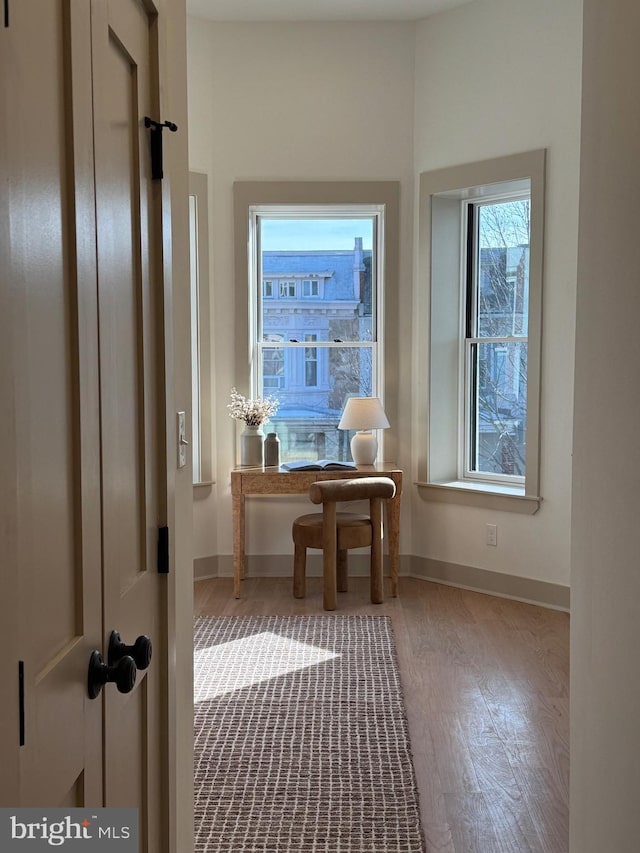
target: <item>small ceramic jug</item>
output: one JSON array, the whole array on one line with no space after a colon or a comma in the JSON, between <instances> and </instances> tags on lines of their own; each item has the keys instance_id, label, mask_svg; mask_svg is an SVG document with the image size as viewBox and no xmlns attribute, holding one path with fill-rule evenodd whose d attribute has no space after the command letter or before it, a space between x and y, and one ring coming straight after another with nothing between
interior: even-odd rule
<instances>
[{"instance_id":1,"label":"small ceramic jug","mask_svg":"<svg viewBox=\"0 0 640 853\"><path fill-rule=\"evenodd\" d=\"M280 443L277 434L274 432L270 432L267 436L264 443L264 463L265 467L275 466L279 466L280 462Z\"/></svg>"}]
</instances>

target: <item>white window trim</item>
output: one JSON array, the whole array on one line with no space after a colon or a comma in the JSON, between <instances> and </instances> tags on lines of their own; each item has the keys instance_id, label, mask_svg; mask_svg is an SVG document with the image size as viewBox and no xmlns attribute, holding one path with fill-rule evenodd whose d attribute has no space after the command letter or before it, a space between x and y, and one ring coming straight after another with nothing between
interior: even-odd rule
<instances>
[{"instance_id":1,"label":"white window trim","mask_svg":"<svg viewBox=\"0 0 640 853\"><path fill-rule=\"evenodd\" d=\"M194 487L210 486L215 482L213 470L212 387L210 323L210 288L208 214L208 183L206 174L191 172L189 178L190 211L192 206L195 212L195 230L190 235L191 245L192 285L197 291L196 303L191 305L192 315L192 339L193 357L195 361L192 413L192 444L195 459L199 461L199 466L194 465Z\"/></svg>"},{"instance_id":2,"label":"white window trim","mask_svg":"<svg viewBox=\"0 0 640 853\"><path fill-rule=\"evenodd\" d=\"M538 150L496 159L423 173L420 177L418 276L419 285L415 290L414 316L417 326L415 335L416 381L414 415L414 439L415 479L423 496L429 499L532 514L540 507L540 376L544 213L545 150ZM503 190L518 192L518 181L530 180L531 206L531 246L530 250L526 477L523 485L461 478L459 466L461 443L459 410L461 317L460 257L463 236L459 213L461 200L483 195L489 186L501 195ZM439 245L432 245L434 231Z\"/></svg>"},{"instance_id":3,"label":"white window trim","mask_svg":"<svg viewBox=\"0 0 640 853\"><path fill-rule=\"evenodd\" d=\"M379 337L384 345L378 347L379 357L379 393L392 427L384 432L384 458L394 461L397 454L396 424L398 407L397 396L397 384L387 378L396 376L399 353L397 335L384 333L385 328L397 329L398 315L399 225L400 181L239 181L234 183L234 244L236 332L236 385L241 393L250 394L251 360L254 348L250 331L254 327L256 304L249 301L249 254L253 249L249 227L249 210L255 205L354 206L379 206L384 209L384 255L380 263L381 278L386 283L379 304ZM371 346L370 342L348 342L348 346L361 345Z\"/></svg>"}]
</instances>

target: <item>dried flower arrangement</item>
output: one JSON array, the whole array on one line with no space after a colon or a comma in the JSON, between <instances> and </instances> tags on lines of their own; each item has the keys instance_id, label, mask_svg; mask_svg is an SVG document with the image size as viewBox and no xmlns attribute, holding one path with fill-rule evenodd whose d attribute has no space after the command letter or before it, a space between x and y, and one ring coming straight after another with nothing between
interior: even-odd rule
<instances>
[{"instance_id":1,"label":"dried flower arrangement","mask_svg":"<svg viewBox=\"0 0 640 853\"><path fill-rule=\"evenodd\" d=\"M249 426L259 426L270 419L277 412L279 405L279 401L273 397L260 397L249 399L238 393L237 389L234 386L231 390L231 403L227 405L230 417L235 419L242 420Z\"/></svg>"}]
</instances>

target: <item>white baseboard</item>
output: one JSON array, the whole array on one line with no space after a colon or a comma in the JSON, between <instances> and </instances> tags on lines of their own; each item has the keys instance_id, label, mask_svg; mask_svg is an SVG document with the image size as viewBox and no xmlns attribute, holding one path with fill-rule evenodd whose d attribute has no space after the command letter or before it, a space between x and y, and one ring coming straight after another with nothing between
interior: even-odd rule
<instances>
[{"instance_id":1,"label":"white baseboard","mask_svg":"<svg viewBox=\"0 0 640 853\"><path fill-rule=\"evenodd\" d=\"M509 598L554 609L570 611L570 588L562 585L518 576L425 558L412 556L410 576L502 597Z\"/></svg>"},{"instance_id":2,"label":"white baseboard","mask_svg":"<svg viewBox=\"0 0 640 853\"><path fill-rule=\"evenodd\" d=\"M400 555L400 576L408 576L449 585L565 611L570 610L570 587L543 581L415 556ZM246 559L247 577L283 577L292 576L293 558L291 554L283 555L248 555ZM231 555L210 556L194 560L194 580L201 580L209 578L233 576L233 559ZM367 576L369 572L369 557L367 553L354 553L349 555L349 573L354 576ZM322 554L318 552L307 555L307 572L309 576L322 576Z\"/></svg>"}]
</instances>

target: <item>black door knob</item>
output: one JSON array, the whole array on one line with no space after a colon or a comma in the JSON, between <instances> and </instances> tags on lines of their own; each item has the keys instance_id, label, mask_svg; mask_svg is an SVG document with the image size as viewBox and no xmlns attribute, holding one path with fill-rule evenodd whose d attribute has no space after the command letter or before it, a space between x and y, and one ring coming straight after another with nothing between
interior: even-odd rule
<instances>
[{"instance_id":1,"label":"black door knob","mask_svg":"<svg viewBox=\"0 0 640 853\"><path fill-rule=\"evenodd\" d=\"M137 671L136 664L131 656L123 656L114 666L108 666L104 661L99 651L95 650L91 653L88 674L88 693L91 700L98 697L104 685L108 683L115 683L119 692L128 693L133 689L136 679Z\"/></svg>"},{"instance_id":2,"label":"black door knob","mask_svg":"<svg viewBox=\"0 0 640 853\"><path fill-rule=\"evenodd\" d=\"M108 651L108 662L110 666L114 665L121 659L126 656L130 656L135 662L137 669L144 670L149 666L152 655L152 644L149 636L143 635L139 636L135 641L133 645L126 645L121 638L119 632L112 631L110 637Z\"/></svg>"}]
</instances>

